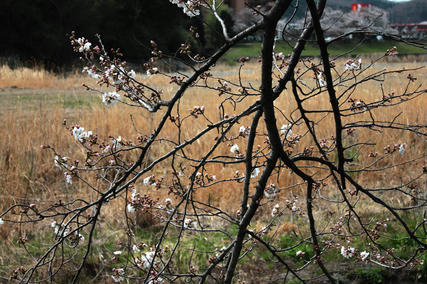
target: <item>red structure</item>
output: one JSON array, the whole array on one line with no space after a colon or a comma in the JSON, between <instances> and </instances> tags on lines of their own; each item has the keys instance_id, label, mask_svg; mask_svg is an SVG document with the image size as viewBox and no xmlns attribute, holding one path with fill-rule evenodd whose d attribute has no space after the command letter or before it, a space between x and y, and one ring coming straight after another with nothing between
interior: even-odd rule
<instances>
[{"instance_id":1,"label":"red structure","mask_svg":"<svg viewBox=\"0 0 427 284\"><path fill-rule=\"evenodd\" d=\"M363 8L368 8L373 6L373 4L369 3L352 3L352 11L359 11Z\"/></svg>"},{"instance_id":2,"label":"red structure","mask_svg":"<svg viewBox=\"0 0 427 284\"><path fill-rule=\"evenodd\" d=\"M427 21L422 22L414 24L415 23L407 24L391 24L390 26L398 31L399 34L404 38L421 39L423 39L427 38Z\"/></svg>"},{"instance_id":3,"label":"red structure","mask_svg":"<svg viewBox=\"0 0 427 284\"><path fill-rule=\"evenodd\" d=\"M423 32L427 31L427 21L425 22L423 22L415 24L391 24L390 26L400 31L401 31L404 29L410 30L423 31Z\"/></svg>"}]
</instances>

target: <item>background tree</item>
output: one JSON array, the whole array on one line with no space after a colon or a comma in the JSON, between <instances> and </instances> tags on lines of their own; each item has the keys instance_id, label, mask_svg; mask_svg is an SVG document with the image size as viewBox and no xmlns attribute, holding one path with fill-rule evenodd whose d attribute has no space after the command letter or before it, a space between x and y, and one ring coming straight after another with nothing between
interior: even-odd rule
<instances>
[{"instance_id":1,"label":"background tree","mask_svg":"<svg viewBox=\"0 0 427 284\"><path fill-rule=\"evenodd\" d=\"M39 62L45 64L46 68L59 70L63 67L70 68L76 58L69 47L69 33L74 30L93 38L96 33L102 34L105 44L113 48L120 47L130 61L137 64L146 60L150 57L150 40L156 40L163 48L165 52L174 53L179 43L183 42L190 34L187 27L189 20L177 7L163 1L158 2L125 0L127 1L107 0L85 1L81 0L63 1L54 0L50 1L7 0L0 3L0 35L2 39L0 46L0 56L7 58L16 58L21 64L29 61L33 64ZM169 21L160 21L159 18L167 18Z\"/></svg>"}]
</instances>

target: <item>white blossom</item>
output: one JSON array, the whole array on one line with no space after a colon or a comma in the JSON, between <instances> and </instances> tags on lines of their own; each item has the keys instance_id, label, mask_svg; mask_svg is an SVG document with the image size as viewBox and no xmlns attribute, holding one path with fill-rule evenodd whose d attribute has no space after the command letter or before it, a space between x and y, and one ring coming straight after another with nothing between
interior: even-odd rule
<instances>
[{"instance_id":1,"label":"white blossom","mask_svg":"<svg viewBox=\"0 0 427 284\"><path fill-rule=\"evenodd\" d=\"M54 160L55 166L61 169L61 163L59 161L59 156L57 155L55 155Z\"/></svg>"},{"instance_id":2,"label":"white blossom","mask_svg":"<svg viewBox=\"0 0 427 284\"><path fill-rule=\"evenodd\" d=\"M286 138L288 138L291 134L292 136L292 130L290 129L292 125L293 124L284 124L282 125L280 130L282 135L286 134Z\"/></svg>"},{"instance_id":3,"label":"white blossom","mask_svg":"<svg viewBox=\"0 0 427 284\"><path fill-rule=\"evenodd\" d=\"M114 149L120 149L121 145L122 137L120 136L117 137L119 138L113 138L113 145Z\"/></svg>"},{"instance_id":4,"label":"white blossom","mask_svg":"<svg viewBox=\"0 0 427 284\"><path fill-rule=\"evenodd\" d=\"M136 200L137 192L135 188L132 188L131 191L131 200L134 201Z\"/></svg>"},{"instance_id":5,"label":"white blossom","mask_svg":"<svg viewBox=\"0 0 427 284\"><path fill-rule=\"evenodd\" d=\"M82 37L77 39L77 43L82 46L84 45L85 39L86 38Z\"/></svg>"},{"instance_id":6,"label":"white blossom","mask_svg":"<svg viewBox=\"0 0 427 284\"><path fill-rule=\"evenodd\" d=\"M154 74L158 73L158 68L156 67L152 67L154 68L149 68L146 72L147 76L150 76Z\"/></svg>"},{"instance_id":7,"label":"white blossom","mask_svg":"<svg viewBox=\"0 0 427 284\"><path fill-rule=\"evenodd\" d=\"M399 152L402 156L405 152L406 150L406 143L402 143L404 144L400 144L399 148Z\"/></svg>"},{"instance_id":8,"label":"white blossom","mask_svg":"<svg viewBox=\"0 0 427 284\"><path fill-rule=\"evenodd\" d=\"M154 256L155 252L153 251L149 251L151 252L144 253L141 258L141 259L143 262L143 267L147 269L149 268L154 259Z\"/></svg>"},{"instance_id":9,"label":"white blossom","mask_svg":"<svg viewBox=\"0 0 427 284\"><path fill-rule=\"evenodd\" d=\"M144 185L149 186L149 185L153 186L157 184L156 183L153 175L151 176L146 177L143 181Z\"/></svg>"},{"instance_id":10,"label":"white blossom","mask_svg":"<svg viewBox=\"0 0 427 284\"><path fill-rule=\"evenodd\" d=\"M85 138L86 139L88 138L92 135L92 131L90 131L86 132L83 127L78 126L74 126L72 130L72 134L74 137L76 141L78 141L83 142Z\"/></svg>"},{"instance_id":11,"label":"white blossom","mask_svg":"<svg viewBox=\"0 0 427 284\"><path fill-rule=\"evenodd\" d=\"M235 144L230 148L230 152L232 153L239 152L239 146L236 144Z\"/></svg>"},{"instance_id":12,"label":"white blossom","mask_svg":"<svg viewBox=\"0 0 427 284\"><path fill-rule=\"evenodd\" d=\"M298 209L296 202L299 200L295 200L292 206L291 210L294 212L296 212Z\"/></svg>"},{"instance_id":13,"label":"white blossom","mask_svg":"<svg viewBox=\"0 0 427 284\"><path fill-rule=\"evenodd\" d=\"M271 213L272 218L273 217L277 216L279 212L280 206L279 204L276 204L273 209Z\"/></svg>"},{"instance_id":14,"label":"white blossom","mask_svg":"<svg viewBox=\"0 0 427 284\"><path fill-rule=\"evenodd\" d=\"M77 39L77 42L80 46L78 50L79 52L83 53L85 51L89 50L91 45L89 42L88 43L84 37L82 37Z\"/></svg>"},{"instance_id":15,"label":"white blossom","mask_svg":"<svg viewBox=\"0 0 427 284\"><path fill-rule=\"evenodd\" d=\"M135 207L130 203L128 203L127 207L127 211L130 213L134 213L135 211Z\"/></svg>"},{"instance_id":16,"label":"white blossom","mask_svg":"<svg viewBox=\"0 0 427 284\"><path fill-rule=\"evenodd\" d=\"M132 69L133 70L129 71L128 76L132 78L133 79L135 79L136 75L136 72Z\"/></svg>"},{"instance_id":17,"label":"white blossom","mask_svg":"<svg viewBox=\"0 0 427 284\"><path fill-rule=\"evenodd\" d=\"M79 239L80 242L84 242L85 241L85 237L81 234L78 235Z\"/></svg>"},{"instance_id":18,"label":"white blossom","mask_svg":"<svg viewBox=\"0 0 427 284\"><path fill-rule=\"evenodd\" d=\"M104 93L102 96L102 101L105 105L109 106L115 104L120 98L120 94L119 94L116 92L110 92L108 93Z\"/></svg>"},{"instance_id":19,"label":"white blossom","mask_svg":"<svg viewBox=\"0 0 427 284\"><path fill-rule=\"evenodd\" d=\"M122 281L125 279L121 276L112 275L111 278L112 276L113 281L117 283Z\"/></svg>"},{"instance_id":20,"label":"white blossom","mask_svg":"<svg viewBox=\"0 0 427 284\"><path fill-rule=\"evenodd\" d=\"M273 198L275 197L277 192L277 188L276 188L275 184L271 184L265 188L264 194L266 197L267 198Z\"/></svg>"},{"instance_id":21,"label":"white blossom","mask_svg":"<svg viewBox=\"0 0 427 284\"><path fill-rule=\"evenodd\" d=\"M122 251L114 251L113 254L116 255L121 255L122 253Z\"/></svg>"},{"instance_id":22,"label":"white blossom","mask_svg":"<svg viewBox=\"0 0 427 284\"><path fill-rule=\"evenodd\" d=\"M52 221L54 222L51 222L51 227L54 228L57 226L57 222L56 221Z\"/></svg>"},{"instance_id":23,"label":"white blossom","mask_svg":"<svg viewBox=\"0 0 427 284\"><path fill-rule=\"evenodd\" d=\"M370 254L369 253L369 252L364 251L360 253L360 258L361 256L362 261L365 261Z\"/></svg>"},{"instance_id":24,"label":"white blossom","mask_svg":"<svg viewBox=\"0 0 427 284\"><path fill-rule=\"evenodd\" d=\"M197 222L192 220L192 219L191 219L188 218L184 220L184 228L188 229L189 228L196 229L197 225Z\"/></svg>"},{"instance_id":25,"label":"white blossom","mask_svg":"<svg viewBox=\"0 0 427 284\"><path fill-rule=\"evenodd\" d=\"M86 42L83 46L83 50L85 51L89 51L91 46L91 43L90 42Z\"/></svg>"},{"instance_id":26,"label":"white blossom","mask_svg":"<svg viewBox=\"0 0 427 284\"><path fill-rule=\"evenodd\" d=\"M68 173L64 173L65 177L65 179L66 183L71 184L72 184L72 176Z\"/></svg>"},{"instance_id":27,"label":"white blossom","mask_svg":"<svg viewBox=\"0 0 427 284\"><path fill-rule=\"evenodd\" d=\"M239 129L239 133L240 135L244 135L245 134L246 128L243 126L242 125Z\"/></svg>"},{"instance_id":28,"label":"white blossom","mask_svg":"<svg viewBox=\"0 0 427 284\"><path fill-rule=\"evenodd\" d=\"M252 172L250 177L253 178L257 177L259 174L260 173L260 169L259 168L255 168Z\"/></svg>"},{"instance_id":29,"label":"white blossom","mask_svg":"<svg viewBox=\"0 0 427 284\"><path fill-rule=\"evenodd\" d=\"M327 85L326 82L323 77L323 73L321 72L317 75L317 79L320 87L325 87Z\"/></svg>"},{"instance_id":30,"label":"white blossom","mask_svg":"<svg viewBox=\"0 0 427 284\"><path fill-rule=\"evenodd\" d=\"M104 148L103 153L108 153L110 151L111 147L112 146L108 145Z\"/></svg>"},{"instance_id":31,"label":"white blossom","mask_svg":"<svg viewBox=\"0 0 427 284\"><path fill-rule=\"evenodd\" d=\"M55 166L61 169L62 169L62 165L64 167L68 167L67 163L65 162L69 159L67 157L63 157L61 158L57 155L55 155L54 160ZM73 166L69 169L73 170L76 168ZM90 133L92 134L91 131Z\"/></svg>"},{"instance_id":32,"label":"white blossom","mask_svg":"<svg viewBox=\"0 0 427 284\"><path fill-rule=\"evenodd\" d=\"M296 252L296 255L297 257L302 256L305 254L303 251L300 250Z\"/></svg>"},{"instance_id":33,"label":"white blossom","mask_svg":"<svg viewBox=\"0 0 427 284\"><path fill-rule=\"evenodd\" d=\"M134 244L132 248L133 252L136 253L140 251L140 250L137 245Z\"/></svg>"},{"instance_id":34,"label":"white blossom","mask_svg":"<svg viewBox=\"0 0 427 284\"><path fill-rule=\"evenodd\" d=\"M357 62L351 59L347 61L345 67L345 71L349 71L358 70L361 68L362 60L360 57Z\"/></svg>"},{"instance_id":35,"label":"white blossom","mask_svg":"<svg viewBox=\"0 0 427 284\"><path fill-rule=\"evenodd\" d=\"M170 0L171 3L174 4L183 9L183 11L187 16L191 17L200 15L200 10L198 9L198 5L196 1L192 0L185 1L183 0Z\"/></svg>"},{"instance_id":36,"label":"white blossom","mask_svg":"<svg viewBox=\"0 0 427 284\"><path fill-rule=\"evenodd\" d=\"M187 7L185 7L184 6L183 11L187 16L191 17L200 15L200 10L196 9L192 9Z\"/></svg>"},{"instance_id":37,"label":"white blossom","mask_svg":"<svg viewBox=\"0 0 427 284\"><path fill-rule=\"evenodd\" d=\"M351 247L345 248L343 245L341 248L341 255L346 258L349 258L353 257L355 250L355 249Z\"/></svg>"},{"instance_id":38,"label":"white blossom","mask_svg":"<svg viewBox=\"0 0 427 284\"><path fill-rule=\"evenodd\" d=\"M0 218L0 226L4 224L4 222L2 218Z\"/></svg>"},{"instance_id":39,"label":"white blossom","mask_svg":"<svg viewBox=\"0 0 427 284\"><path fill-rule=\"evenodd\" d=\"M112 275L111 276L114 282L120 282L124 280L124 276L123 278L124 273L124 269L117 269L113 268L114 274Z\"/></svg>"}]
</instances>

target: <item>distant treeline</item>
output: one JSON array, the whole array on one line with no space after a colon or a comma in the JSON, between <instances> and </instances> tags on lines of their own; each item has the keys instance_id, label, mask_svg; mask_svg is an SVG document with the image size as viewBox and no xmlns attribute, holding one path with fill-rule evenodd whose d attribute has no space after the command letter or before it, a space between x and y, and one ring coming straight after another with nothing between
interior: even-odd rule
<instances>
[{"instance_id":1,"label":"distant treeline","mask_svg":"<svg viewBox=\"0 0 427 284\"><path fill-rule=\"evenodd\" d=\"M77 57L72 51L68 37L73 30L79 36L83 36L94 42L96 34L100 34L107 48L120 48L128 61L138 64L142 63L150 57L150 40L154 40L164 53L179 55L178 49L181 43L188 42L192 44L192 50L206 56L222 43L221 27L212 15L206 15L190 18L183 14L180 8L166 0L0 0L0 57L12 59L26 65L43 64L45 68L62 70L64 66L70 66L76 61ZM417 0L398 4L383 0L372 0L371 3L386 10L391 23L419 22L427 19L427 0ZM352 0L330 0L327 5L335 9L346 10L350 9ZM232 31L233 22L230 10L225 6L218 12ZM304 1L300 2L300 10L297 17L304 17ZM193 26L193 34L189 29Z\"/></svg>"},{"instance_id":2,"label":"distant treeline","mask_svg":"<svg viewBox=\"0 0 427 284\"><path fill-rule=\"evenodd\" d=\"M120 48L129 62L142 63L150 57L150 40L154 40L165 53L176 53L181 43L191 41L194 46L202 52L207 52L213 45L221 43L215 35L215 26L209 38L210 43L206 42L205 33L202 22L207 20L200 17L192 18L186 17L178 7L165 0L22 0L0 0L0 57L17 58L25 64L41 63L50 69L62 68L71 64L78 58L72 51L69 39L70 31L76 31L77 36L83 36L95 43L95 34L100 34L106 47L111 48ZM189 31L190 26L197 27L198 39Z\"/></svg>"}]
</instances>

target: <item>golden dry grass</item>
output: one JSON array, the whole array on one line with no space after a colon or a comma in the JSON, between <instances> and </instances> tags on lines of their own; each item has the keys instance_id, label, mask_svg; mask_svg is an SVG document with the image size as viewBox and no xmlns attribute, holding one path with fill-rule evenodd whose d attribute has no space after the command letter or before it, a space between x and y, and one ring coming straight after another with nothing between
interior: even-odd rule
<instances>
[{"instance_id":1,"label":"golden dry grass","mask_svg":"<svg viewBox=\"0 0 427 284\"><path fill-rule=\"evenodd\" d=\"M14 69L12 69L6 65L0 66L0 88L8 87L27 88L65 88L76 87L80 86L82 81L82 77L77 73L74 74L74 76L67 76L67 79L63 76L59 76L42 68L33 69L25 67L21 67Z\"/></svg>"},{"instance_id":2,"label":"golden dry grass","mask_svg":"<svg viewBox=\"0 0 427 284\"><path fill-rule=\"evenodd\" d=\"M4 89L0 96L9 96L9 105L0 108L2 134L0 138L0 194L3 201L0 210L13 203L39 201L51 202L60 198L76 197L77 192L71 191L65 186L63 176L60 170L54 167L52 152L40 151L40 145L52 145L60 154L84 160L84 152L75 142L73 138L63 125L63 120L67 119L68 125L79 124L107 140L109 135L135 141L138 134L132 125L130 114L138 130L148 134L160 118L159 114L152 115L137 109L121 105L106 108L96 99L88 105L75 105L57 104L41 99L35 99L33 103L26 102L27 97L37 98L37 94L51 94L58 101L64 100L63 96L72 96L84 100L95 95L75 88L84 80L91 81L77 74L64 78L42 70L32 70L24 68L13 70L3 66L0 70L0 87L17 86L17 89ZM360 156L364 159L370 151L382 153L384 145L404 142L409 145L411 155L420 157L425 153L425 144L415 140L415 136L397 131L386 131L379 135L375 132L364 130L357 133L358 137L377 142L377 146L362 150ZM234 182L197 191L197 196L207 202L211 202L233 211L238 208L241 189L241 184ZM406 104L375 112L376 118L386 120L402 112L398 121L426 124L425 110L427 99L422 96ZM180 109L189 111L196 105L206 105L206 116L215 122L218 112L217 105L225 96L218 97L217 92L194 88L181 100ZM412 174L406 169L404 173L398 169L394 169L389 172L393 178L387 179L376 173L357 177L362 182L383 184L398 180ZM368 102L382 98L378 83L369 83L358 89L354 96ZM188 148L187 154L198 158L213 145L215 135L211 134L208 138L196 142ZM183 125L183 139L190 137L206 126L207 122L200 118L190 118ZM397 93L403 90L406 82L406 75L398 74L384 82L386 92L393 91ZM290 92L286 91L276 103L276 107L287 116L296 106ZM248 63L245 68L243 82L251 82L255 86L259 86L259 65L255 63ZM168 83L168 78L156 76L150 78L152 84L162 89L165 97L171 96L176 88ZM328 138L334 134L332 117L322 121L318 130L319 137ZM230 169L218 164L207 167L208 173L216 175L218 179L230 176ZM279 182L282 188L300 181L292 173L286 171L281 174ZM234 67L219 66L215 72L223 73L228 80L238 80ZM323 95L320 99L308 103L305 108L320 107L329 108L327 96ZM419 66L423 63L409 62L399 62L386 67L397 69L403 66L407 68ZM176 129L171 122L167 122L165 139L175 137ZM228 142L220 147L220 152L228 153L231 145L236 142L242 148L245 142L241 139L234 142ZM152 155L165 152L170 145L158 143L154 146ZM413 73L420 83L425 82L427 76L425 70L421 69ZM154 169L155 175L168 175L166 163ZM167 196L167 190L161 190L150 193L159 198ZM225 111L231 115L235 112L232 105L225 103ZM242 103L236 111L241 110L256 98L253 97ZM110 206L104 214L115 214L118 206ZM287 122L278 112L278 126ZM304 138L300 146L300 150L312 141ZM239 122L247 127L250 122L247 118ZM261 137L255 142L262 146L265 138ZM290 190L283 193L284 198L294 193ZM391 161L398 161L402 157L392 156ZM245 168L241 165L234 168L243 172ZM15 96L22 96L23 100L14 100ZM83 196L88 195L86 191L77 193ZM31 88L27 93L19 88ZM238 134L238 129L233 129L234 136ZM299 128L295 127L294 132L298 133ZM121 205L123 200L116 202ZM147 80L143 76L138 77Z\"/></svg>"}]
</instances>

